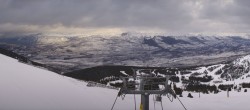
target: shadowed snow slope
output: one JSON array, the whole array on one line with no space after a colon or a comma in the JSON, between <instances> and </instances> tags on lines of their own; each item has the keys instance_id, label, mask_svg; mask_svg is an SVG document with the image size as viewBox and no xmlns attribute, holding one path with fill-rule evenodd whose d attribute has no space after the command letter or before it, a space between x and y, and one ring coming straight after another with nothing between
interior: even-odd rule
<instances>
[{"instance_id":1,"label":"shadowed snow slope","mask_svg":"<svg viewBox=\"0 0 250 110\"><path fill-rule=\"evenodd\" d=\"M111 107L118 91L109 89L102 88L86 87L86 83L82 82L66 77L61 76L55 73L51 72L24 64L20 63L15 60L0 54L0 110L110 110ZM185 91L183 94L184 98L180 98L189 110L234 110L238 109L243 110L249 110L250 108L248 97L250 97L249 93L238 92L230 92L230 98L227 98L225 92L220 92L219 94L205 95L202 94L200 99L197 93L193 93L194 98L186 98L187 94ZM123 101L119 97L116 104L114 110L130 110L134 109L134 104L133 95L127 95ZM165 96L163 99L163 105L164 109L171 110L181 110L183 109L178 101L176 99L172 104ZM154 108L153 103L152 96L151 94L150 101L150 109L153 110ZM139 102L140 97L136 95L137 109L139 109ZM159 110L160 108L160 103L156 103L156 109Z\"/></svg>"}]
</instances>

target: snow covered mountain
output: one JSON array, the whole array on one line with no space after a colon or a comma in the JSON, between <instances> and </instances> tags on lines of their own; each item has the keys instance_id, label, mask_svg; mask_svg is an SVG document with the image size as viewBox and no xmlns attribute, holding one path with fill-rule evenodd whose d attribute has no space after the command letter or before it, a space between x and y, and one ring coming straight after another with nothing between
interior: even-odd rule
<instances>
[{"instance_id":1,"label":"snow covered mountain","mask_svg":"<svg viewBox=\"0 0 250 110\"><path fill-rule=\"evenodd\" d=\"M111 107L118 91L104 88L86 87L87 82L82 82L74 79L62 76L46 70L33 67L33 66L21 63L14 59L5 56L0 54L0 97L0 109L3 110L109 110ZM229 98L227 98L226 93L222 92L215 94L201 94L200 99L198 93L193 93L194 98L187 98L187 92L183 92L182 102L184 103L188 110L213 110L217 109L222 110L238 109L243 110L249 110L250 108L249 102L247 97L250 97L249 93L240 92L232 91ZM123 110L134 109L134 99L133 95L126 95L125 99L118 98L117 102L113 110ZM176 100L172 103L166 98L168 97L163 97L163 108L165 109L178 110L183 109L180 103ZM150 109L154 109L154 102L152 96L150 96ZM137 109L139 108L140 98L139 96L136 96L136 101ZM156 109L161 109L159 102L155 102Z\"/></svg>"},{"instance_id":2,"label":"snow covered mountain","mask_svg":"<svg viewBox=\"0 0 250 110\"><path fill-rule=\"evenodd\" d=\"M197 68L197 70L191 70L191 73L183 76L203 77L206 76L211 76L211 81L210 81L207 83L214 84L232 84L249 83L250 81L250 55L248 55L239 58L230 63L219 64L215 65L200 67Z\"/></svg>"},{"instance_id":3,"label":"snow covered mountain","mask_svg":"<svg viewBox=\"0 0 250 110\"><path fill-rule=\"evenodd\" d=\"M121 35L113 36L93 35L89 36L73 35L56 35L38 34L19 36L0 36L0 47L13 51L30 59L58 69L62 72L67 72L92 67L104 65L115 65L138 66L165 67L170 67L191 66L214 64L233 60L242 55L249 54L250 48L250 41L249 36L217 36L195 35L172 36L164 35L150 35L126 33L122 33Z\"/></svg>"},{"instance_id":4,"label":"snow covered mountain","mask_svg":"<svg viewBox=\"0 0 250 110\"><path fill-rule=\"evenodd\" d=\"M238 86L244 84L242 83L250 84L250 55L246 55L248 56L241 57L237 59L232 62L228 62L224 63L211 65L207 66L200 66L172 68L160 67L144 67L122 66L102 66L79 70L63 74L65 75L74 78L82 80L93 81L108 85L114 86L118 86L122 84L120 77L133 76L133 69L137 69L136 73L140 72L140 70L147 69L151 69L151 73L153 76L160 77L166 75L175 75L175 77L171 80L177 83L178 83L179 87L186 88L187 88L187 85L193 84L200 85L198 84L213 85L217 85L215 86L224 85L236 85Z\"/></svg>"}]
</instances>

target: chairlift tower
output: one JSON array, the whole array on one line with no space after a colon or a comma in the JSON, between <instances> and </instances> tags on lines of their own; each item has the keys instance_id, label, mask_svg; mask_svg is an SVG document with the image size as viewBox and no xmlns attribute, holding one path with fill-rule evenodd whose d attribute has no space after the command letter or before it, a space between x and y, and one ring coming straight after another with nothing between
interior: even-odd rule
<instances>
[{"instance_id":1,"label":"chairlift tower","mask_svg":"<svg viewBox=\"0 0 250 110\"><path fill-rule=\"evenodd\" d=\"M134 75L130 77L122 77L123 82L123 86L120 91L120 94L140 94L141 96L141 101L140 110L149 110L149 95L154 94L159 96L169 94L174 95L172 96L176 97L175 93L173 91L168 85L168 81L170 77L171 76L167 75L164 77L157 77L152 74L152 70L150 69L140 69L134 70L136 69L133 69ZM137 70L141 71L140 70L145 71L140 73Z\"/></svg>"}]
</instances>

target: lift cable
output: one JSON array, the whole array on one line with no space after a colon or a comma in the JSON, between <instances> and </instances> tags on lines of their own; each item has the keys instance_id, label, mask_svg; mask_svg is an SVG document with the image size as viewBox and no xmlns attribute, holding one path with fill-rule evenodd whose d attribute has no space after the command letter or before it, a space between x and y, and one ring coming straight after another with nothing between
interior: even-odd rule
<instances>
[{"instance_id":1,"label":"lift cable","mask_svg":"<svg viewBox=\"0 0 250 110\"><path fill-rule=\"evenodd\" d=\"M118 95L117 95L115 100L112 106L111 110L113 110L113 109L118 97Z\"/></svg>"},{"instance_id":2,"label":"lift cable","mask_svg":"<svg viewBox=\"0 0 250 110\"><path fill-rule=\"evenodd\" d=\"M136 110L136 98L134 93L134 98L135 110Z\"/></svg>"},{"instance_id":3,"label":"lift cable","mask_svg":"<svg viewBox=\"0 0 250 110\"><path fill-rule=\"evenodd\" d=\"M113 110L113 109L118 97L118 95L117 95L115 100L112 106L111 110Z\"/></svg>"},{"instance_id":4,"label":"lift cable","mask_svg":"<svg viewBox=\"0 0 250 110\"><path fill-rule=\"evenodd\" d=\"M154 110L156 110L155 107L155 96L153 96L154 106Z\"/></svg>"},{"instance_id":5,"label":"lift cable","mask_svg":"<svg viewBox=\"0 0 250 110\"><path fill-rule=\"evenodd\" d=\"M161 106L162 110L163 110L163 106L162 101L161 99Z\"/></svg>"},{"instance_id":6,"label":"lift cable","mask_svg":"<svg viewBox=\"0 0 250 110\"><path fill-rule=\"evenodd\" d=\"M167 94L167 96L171 103L172 101L173 103L173 95L171 100L171 97L170 99L171 95Z\"/></svg>"},{"instance_id":7,"label":"lift cable","mask_svg":"<svg viewBox=\"0 0 250 110\"><path fill-rule=\"evenodd\" d=\"M181 101L177 95L176 97L182 105L183 106L185 110L187 110L187 109L183 103Z\"/></svg>"},{"instance_id":8,"label":"lift cable","mask_svg":"<svg viewBox=\"0 0 250 110\"><path fill-rule=\"evenodd\" d=\"M121 88L119 91L113 104L111 110L113 110L114 107L118 97L122 95L121 90Z\"/></svg>"}]
</instances>

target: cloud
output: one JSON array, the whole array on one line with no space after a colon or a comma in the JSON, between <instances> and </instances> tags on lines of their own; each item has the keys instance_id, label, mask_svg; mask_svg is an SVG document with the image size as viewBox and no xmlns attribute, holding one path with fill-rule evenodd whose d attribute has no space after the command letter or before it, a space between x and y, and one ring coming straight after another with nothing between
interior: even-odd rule
<instances>
[{"instance_id":1,"label":"cloud","mask_svg":"<svg viewBox=\"0 0 250 110\"><path fill-rule=\"evenodd\" d=\"M249 18L250 18L249 12L250 14L250 7L249 9L250 2L247 1L249 0L215 0L212 2L208 0L204 0L202 1L201 2L202 8L200 8L199 12L199 16L198 20L204 20L208 21L207 25L215 24L217 24L214 26L212 25L211 28L218 29L220 30L221 29L228 32L238 32L249 33L250 31L250 26L248 25L250 22Z\"/></svg>"},{"instance_id":2,"label":"cloud","mask_svg":"<svg viewBox=\"0 0 250 110\"><path fill-rule=\"evenodd\" d=\"M250 8L249 9L250 2L247 0L172 0L0 0L0 23L2 31L26 31L24 32L48 31L53 28L55 30L51 32L64 31L68 29L73 32L90 29L103 30L107 29L124 30L150 30L180 33L205 33L214 32L218 33L223 32L237 32L241 33L250 31L249 21L250 15L249 16ZM66 28L56 30L55 27L60 28ZM27 28L19 28L23 26Z\"/></svg>"}]
</instances>

